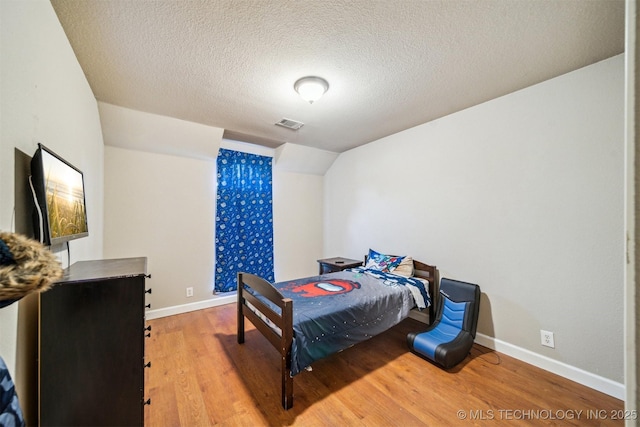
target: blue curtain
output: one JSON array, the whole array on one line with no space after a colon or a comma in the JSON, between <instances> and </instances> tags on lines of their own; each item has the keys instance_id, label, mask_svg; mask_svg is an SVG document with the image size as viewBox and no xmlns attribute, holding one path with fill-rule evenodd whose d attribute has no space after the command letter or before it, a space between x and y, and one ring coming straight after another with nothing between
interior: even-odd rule
<instances>
[{"instance_id":1,"label":"blue curtain","mask_svg":"<svg viewBox=\"0 0 640 427\"><path fill-rule=\"evenodd\" d=\"M273 226L272 203L272 158L224 149L220 149L217 160L216 237L216 259L215 290L219 292L233 291L237 289L237 272L241 271L255 274L271 282L274 282L273 263Z\"/></svg>"}]
</instances>

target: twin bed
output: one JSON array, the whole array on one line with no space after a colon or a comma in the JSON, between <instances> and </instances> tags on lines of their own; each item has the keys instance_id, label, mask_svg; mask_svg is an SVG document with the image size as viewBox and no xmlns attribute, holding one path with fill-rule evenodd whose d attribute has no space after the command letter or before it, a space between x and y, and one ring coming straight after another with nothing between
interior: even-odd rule
<instances>
[{"instance_id":1,"label":"twin bed","mask_svg":"<svg viewBox=\"0 0 640 427\"><path fill-rule=\"evenodd\" d=\"M371 260L364 267L273 284L256 275L238 272L237 343L244 343L245 317L268 339L281 355L282 404L285 409L293 407L293 376L310 366L313 362L368 339L390 328L406 318L414 308L428 310L430 322L434 317L435 299L438 295L438 270L433 266L405 257L402 268L397 270L397 274Z\"/></svg>"}]
</instances>

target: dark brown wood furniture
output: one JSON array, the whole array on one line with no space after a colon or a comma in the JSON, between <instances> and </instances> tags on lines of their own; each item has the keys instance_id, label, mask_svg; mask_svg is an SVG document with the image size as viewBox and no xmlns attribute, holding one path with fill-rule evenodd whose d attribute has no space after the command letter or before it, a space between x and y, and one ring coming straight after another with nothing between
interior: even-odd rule
<instances>
[{"instance_id":1,"label":"dark brown wood furniture","mask_svg":"<svg viewBox=\"0 0 640 427\"><path fill-rule=\"evenodd\" d=\"M146 258L120 259L78 262L65 270L65 276L48 291L40 295L39 310L39 426L144 426L144 421L144 391L144 370L145 364L144 357L145 325L145 290L146 266Z\"/></svg>"},{"instance_id":2,"label":"dark brown wood furniture","mask_svg":"<svg viewBox=\"0 0 640 427\"><path fill-rule=\"evenodd\" d=\"M278 351L281 356L281 396L282 406L286 409L293 407L293 379L291 375L291 352L293 337L293 302L290 298L286 298L266 280L252 274L238 273L237 328L237 340L240 344L244 343L244 321L245 317L261 332ZM429 309L430 313L429 320L434 319L433 309L437 306L439 275L436 267L414 260L414 277L421 278L427 281L432 303ZM250 292L256 292L267 299L277 307L275 311ZM272 324L267 323L263 318L267 318ZM254 310L260 313L259 316Z\"/></svg>"},{"instance_id":3,"label":"dark brown wood furniture","mask_svg":"<svg viewBox=\"0 0 640 427\"><path fill-rule=\"evenodd\" d=\"M347 269L362 266L363 262L358 260L339 257L335 257L333 258L320 259L316 261L319 263L319 275L340 271Z\"/></svg>"}]
</instances>

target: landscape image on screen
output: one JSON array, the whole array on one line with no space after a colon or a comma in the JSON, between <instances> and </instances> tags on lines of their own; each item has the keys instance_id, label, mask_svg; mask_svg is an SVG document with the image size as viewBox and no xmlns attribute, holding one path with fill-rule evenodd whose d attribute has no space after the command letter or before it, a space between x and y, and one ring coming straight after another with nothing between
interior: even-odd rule
<instances>
[{"instance_id":1,"label":"landscape image on screen","mask_svg":"<svg viewBox=\"0 0 640 427\"><path fill-rule=\"evenodd\" d=\"M55 238L88 232L87 225L85 203L83 189L83 178L81 173L43 150L43 162L45 174L46 202L48 209L50 232L51 238Z\"/></svg>"}]
</instances>

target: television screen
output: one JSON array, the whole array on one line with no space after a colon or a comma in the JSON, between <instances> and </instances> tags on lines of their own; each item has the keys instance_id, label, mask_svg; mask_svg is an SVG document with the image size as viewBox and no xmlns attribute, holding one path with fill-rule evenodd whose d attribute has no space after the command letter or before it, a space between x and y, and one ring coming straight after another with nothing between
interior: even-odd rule
<instances>
[{"instance_id":1,"label":"television screen","mask_svg":"<svg viewBox=\"0 0 640 427\"><path fill-rule=\"evenodd\" d=\"M39 147L34 156L31 163L32 181L37 211L35 227L36 237L46 245L53 245L88 236L88 225L86 211L83 173L78 169L40 143Z\"/></svg>"}]
</instances>

